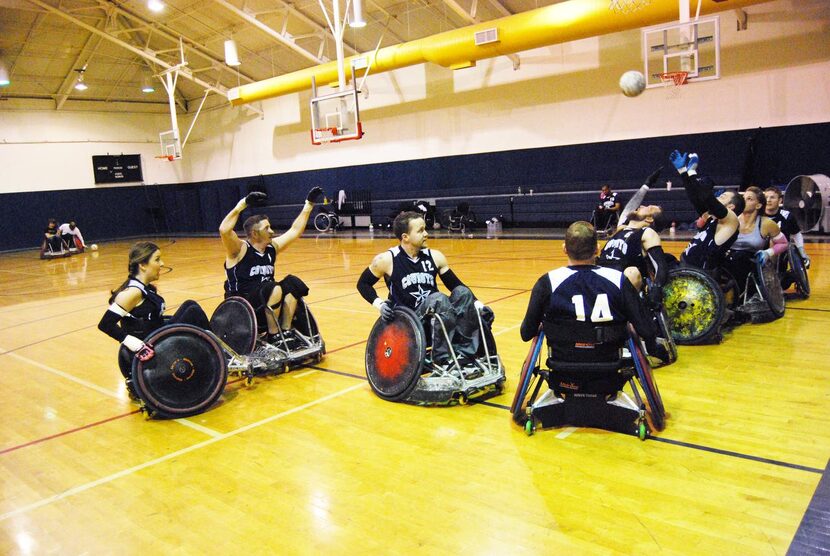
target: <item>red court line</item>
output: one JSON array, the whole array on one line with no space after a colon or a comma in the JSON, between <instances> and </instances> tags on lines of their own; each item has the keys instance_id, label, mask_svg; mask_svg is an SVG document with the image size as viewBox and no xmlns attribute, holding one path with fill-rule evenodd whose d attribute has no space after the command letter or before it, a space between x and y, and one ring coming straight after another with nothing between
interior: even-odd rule
<instances>
[{"instance_id":1,"label":"red court line","mask_svg":"<svg viewBox=\"0 0 830 556\"><path fill-rule=\"evenodd\" d=\"M79 427L58 433L5 449L0 450L0 455L2 455L13 451L53 439L83 430L115 420L141 412L138 409L130 412L115 416Z\"/></svg>"}]
</instances>

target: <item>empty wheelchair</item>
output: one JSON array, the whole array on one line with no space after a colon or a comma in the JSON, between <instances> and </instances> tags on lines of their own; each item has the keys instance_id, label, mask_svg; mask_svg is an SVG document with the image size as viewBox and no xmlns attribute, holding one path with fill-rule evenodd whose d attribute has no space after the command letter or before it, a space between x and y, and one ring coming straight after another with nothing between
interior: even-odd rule
<instances>
[{"instance_id":1,"label":"empty wheelchair","mask_svg":"<svg viewBox=\"0 0 830 556\"><path fill-rule=\"evenodd\" d=\"M440 224L450 232L455 232L466 233L469 229L474 227L477 222L475 213L470 208L468 203L462 202L457 205L454 209L445 210L442 214Z\"/></svg>"},{"instance_id":2,"label":"empty wheelchair","mask_svg":"<svg viewBox=\"0 0 830 556\"><path fill-rule=\"evenodd\" d=\"M511 407L512 419L531 436L539 426L543 428L570 426L597 428L634 435L643 440L653 431L664 430L666 412L641 340L631 324L602 327L575 328L573 323L554 325L547 323L543 326L548 333L556 335L567 335L575 345L607 345L617 356L596 361L584 362L560 361L549 355L553 352L544 352L546 332L541 332L531 343L531 348L523 364L518 385ZM630 386L631 394L622 391L626 384ZM645 396L641 395L638 383Z\"/></svg>"},{"instance_id":3,"label":"empty wheelchair","mask_svg":"<svg viewBox=\"0 0 830 556\"><path fill-rule=\"evenodd\" d=\"M789 289L789 285L794 285L798 295L806 300L810 295L810 285L806 265L794 243L790 242L786 252L779 256L778 267L779 278L782 284L782 289Z\"/></svg>"},{"instance_id":4,"label":"empty wheelchair","mask_svg":"<svg viewBox=\"0 0 830 556\"><path fill-rule=\"evenodd\" d=\"M432 360L428 334L420 317L408 307L395 306L395 319L388 323L379 318L370 332L365 354L365 365L368 381L375 394L386 401L401 401L418 405L453 405L466 403L470 399L503 392L506 375L490 327L483 322L481 315L477 310L480 339L478 352L473 361L462 361L451 347L451 362L447 365L436 365ZM434 316L445 337L449 345L446 330L440 317Z\"/></svg>"}]
</instances>

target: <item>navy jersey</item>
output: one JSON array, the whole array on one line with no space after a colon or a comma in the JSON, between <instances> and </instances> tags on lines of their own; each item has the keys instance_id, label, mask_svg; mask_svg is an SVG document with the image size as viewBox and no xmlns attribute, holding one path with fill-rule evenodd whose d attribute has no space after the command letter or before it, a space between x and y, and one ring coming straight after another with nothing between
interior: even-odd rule
<instances>
[{"instance_id":1,"label":"navy jersey","mask_svg":"<svg viewBox=\"0 0 830 556\"><path fill-rule=\"evenodd\" d=\"M642 238L645 228L623 228L617 232L607 241L598 258L597 263L601 266L614 268L620 271L632 266L638 268L643 276L647 275L646 259L643 255Z\"/></svg>"},{"instance_id":2,"label":"navy jersey","mask_svg":"<svg viewBox=\"0 0 830 556\"><path fill-rule=\"evenodd\" d=\"M128 334L143 339L152 332L165 324L162 316L165 309L165 301L157 292L156 288L151 285L146 285L136 279L130 279L126 287L133 287L139 289L143 295L142 301L120 320L121 328Z\"/></svg>"},{"instance_id":3,"label":"navy jersey","mask_svg":"<svg viewBox=\"0 0 830 556\"><path fill-rule=\"evenodd\" d=\"M410 258L404 249L399 246L389 249L393 259L392 275L385 278L390 293L389 297L395 303L414 309L422 303L428 295L438 291L436 280L438 269L428 248L421 249L416 258Z\"/></svg>"},{"instance_id":4,"label":"navy jersey","mask_svg":"<svg viewBox=\"0 0 830 556\"><path fill-rule=\"evenodd\" d=\"M617 192L611 192L608 194L600 193L600 203L598 207L607 210L612 210L617 201L616 202Z\"/></svg>"},{"instance_id":5,"label":"navy jersey","mask_svg":"<svg viewBox=\"0 0 830 556\"><path fill-rule=\"evenodd\" d=\"M614 356L623 341L611 342L606 346L590 346L594 352L589 356L579 342L586 331L631 322L644 339L653 339L657 333L652 319L639 299L637 292L621 271L614 269L590 265L558 268L539 278L532 291L527 311L520 330L522 339L526 341L536 335L540 324L546 331L547 340L555 357L565 360L581 360L587 357L597 357L601 359Z\"/></svg>"},{"instance_id":6,"label":"navy jersey","mask_svg":"<svg viewBox=\"0 0 830 556\"><path fill-rule=\"evenodd\" d=\"M776 214L771 216L766 215L778 225L788 240L794 235L800 232L800 228L793 214L788 210L784 209L780 209Z\"/></svg>"},{"instance_id":7,"label":"navy jersey","mask_svg":"<svg viewBox=\"0 0 830 556\"><path fill-rule=\"evenodd\" d=\"M681 259L684 263L703 269L711 269L716 268L721 265L725 254L738 237L738 230L722 245L715 244L715 235L718 223L718 219L714 217L710 217L703 228L698 231L682 254Z\"/></svg>"},{"instance_id":8,"label":"navy jersey","mask_svg":"<svg viewBox=\"0 0 830 556\"><path fill-rule=\"evenodd\" d=\"M262 282L273 281L277 252L275 247L270 242L262 253L258 252L251 244L246 241L247 249L243 258L232 267L226 269L227 280L225 281L224 288L226 293L247 296L252 294L258 290Z\"/></svg>"}]
</instances>

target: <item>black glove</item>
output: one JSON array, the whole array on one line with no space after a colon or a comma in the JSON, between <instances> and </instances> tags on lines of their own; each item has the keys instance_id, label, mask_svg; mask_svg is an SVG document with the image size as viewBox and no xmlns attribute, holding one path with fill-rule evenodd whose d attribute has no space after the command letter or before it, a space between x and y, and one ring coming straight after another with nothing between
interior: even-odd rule
<instances>
[{"instance_id":1,"label":"black glove","mask_svg":"<svg viewBox=\"0 0 830 556\"><path fill-rule=\"evenodd\" d=\"M666 363L670 361L670 355L666 347L662 341L657 341L656 339L645 343L648 345L646 346L649 356L659 359L661 362Z\"/></svg>"},{"instance_id":2,"label":"black glove","mask_svg":"<svg viewBox=\"0 0 830 556\"><path fill-rule=\"evenodd\" d=\"M494 321L495 317L493 310L488 306L483 306L480 311L481 316L483 323L489 327L491 327Z\"/></svg>"},{"instance_id":3,"label":"black glove","mask_svg":"<svg viewBox=\"0 0 830 556\"><path fill-rule=\"evenodd\" d=\"M266 193L257 191L253 191L246 196L245 199L247 206L251 207L264 205L267 201L268 197Z\"/></svg>"},{"instance_id":4,"label":"black glove","mask_svg":"<svg viewBox=\"0 0 830 556\"><path fill-rule=\"evenodd\" d=\"M319 203L324 197L324 193L321 187L315 185L309 192L306 199L309 203L315 204Z\"/></svg>"},{"instance_id":5,"label":"black glove","mask_svg":"<svg viewBox=\"0 0 830 556\"><path fill-rule=\"evenodd\" d=\"M393 308L390 303L386 302L382 302L380 306L380 311L381 317L384 322L389 322L393 321L395 317L395 313Z\"/></svg>"},{"instance_id":6,"label":"black glove","mask_svg":"<svg viewBox=\"0 0 830 556\"><path fill-rule=\"evenodd\" d=\"M662 306L663 298L663 292L662 287L653 284L649 286L646 296L647 303L654 308L658 308Z\"/></svg>"},{"instance_id":7,"label":"black glove","mask_svg":"<svg viewBox=\"0 0 830 556\"><path fill-rule=\"evenodd\" d=\"M659 166L653 173L649 175L644 184L650 187L654 185L659 177L664 166Z\"/></svg>"}]
</instances>

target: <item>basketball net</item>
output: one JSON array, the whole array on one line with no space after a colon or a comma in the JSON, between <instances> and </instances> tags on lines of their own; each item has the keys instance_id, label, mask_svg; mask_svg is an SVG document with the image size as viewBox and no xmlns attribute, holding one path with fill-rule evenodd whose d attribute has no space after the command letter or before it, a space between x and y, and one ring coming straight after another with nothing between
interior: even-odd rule
<instances>
[{"instance_id":1,"label":"basketball net","mask_svg":"<svg viewBox=\"0 0 830 556\"><path fill-rule=\"evenodd\" d=\"M674 71L670 72L659 73L659 76L664 87L667 92L667 98L673 99L680 97L680 86L687 84L688 74L690 72L684 71Z\"/></svg>"},{"instance_id":2,"label":"basketball net","mask_svg":"<svg viewBox=\"0 0 830 556\"><path fill-rule=\"evenodd\" d=\"M610 0L609 9L614 12L620 14L625 14L632 13L645 7L651 3L651 0Z\"/></svg>"}]
</instances>

